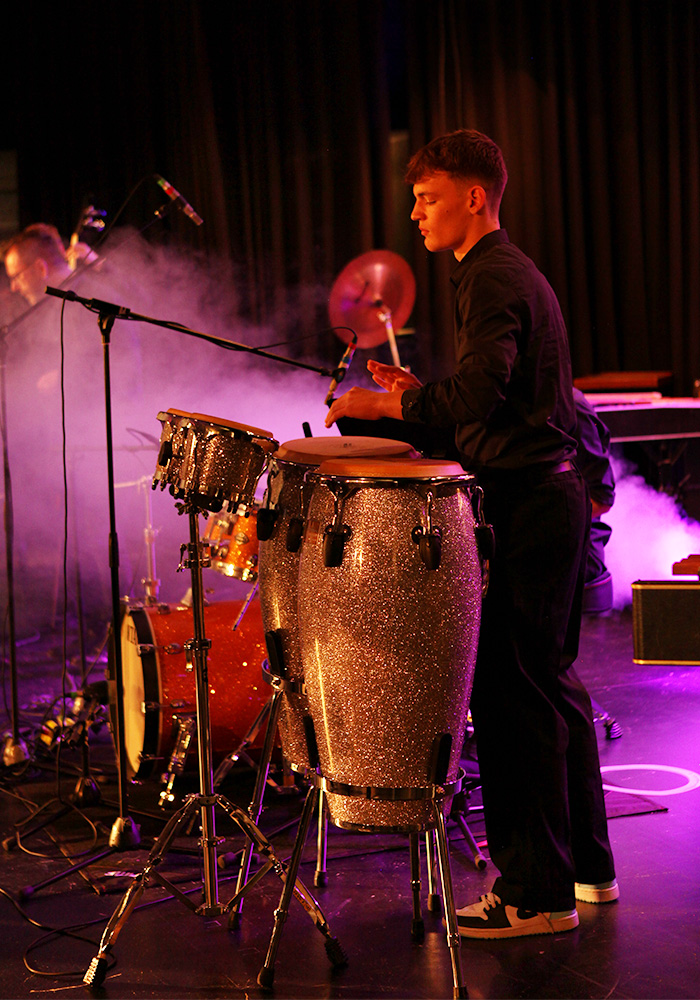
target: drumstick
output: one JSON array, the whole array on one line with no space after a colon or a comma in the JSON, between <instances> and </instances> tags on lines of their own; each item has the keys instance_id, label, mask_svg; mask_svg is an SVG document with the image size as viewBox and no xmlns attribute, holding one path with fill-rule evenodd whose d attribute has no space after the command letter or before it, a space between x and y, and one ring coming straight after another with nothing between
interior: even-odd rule
<instances>
[{"instance_id":1,"label":"drumstick","mask_svg":"<svg viewBox=\"0 0 700 1000\"><path fill-rule=\"evenodd\" d=\"M240 624L250 604L258 589L258 581L256 580L248 595L238 616L232 627L232 631L236 631Z\"/></svg>"}]
</instances>

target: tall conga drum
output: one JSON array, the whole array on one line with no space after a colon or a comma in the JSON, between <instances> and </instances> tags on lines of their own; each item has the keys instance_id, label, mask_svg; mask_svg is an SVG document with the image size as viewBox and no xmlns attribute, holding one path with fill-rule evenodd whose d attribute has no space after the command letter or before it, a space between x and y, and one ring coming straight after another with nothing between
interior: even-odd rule
<instances>
[{"instance_id":1,"label":"tall conga drum","mask_svg":"<svg viewBox=\"0 0 700 1000\"><path fill-rule=\"evenodd\" d=\"M314 481L299 564L298 591L299 642L307 695L332 822L346 829L413 832L435 826L437 800L447 812L451 798L435 796L435 781L448 788L457 781L476 657L481 607L481 565L477 549L472 499L476 483L457 463L426 460L404 462L369 459L327 459L310 478Z\"/></svg>"},{"instance_id":2,"label":"tall conga drum","mask_svg":"<svg viewBox=\"0 0 700 1000\"><path fill-rule=\"evenodd\" d=\"M280 446L271 460L267 488L262 508L258 512L259 564L259 592L263 626L274 655L280 660L284 678L288 682L281 705L279 729L283 752L293 769L303 771L310 765L303 717L308 716L308 703L303 688L303 676L298 633L297 582L303 530L311 489L306 477L330 457L380 456L389 461L400 460L406 462L419 457L409 443L382 438L329 436L289 440Z\"/></svg>"}]
</instances>

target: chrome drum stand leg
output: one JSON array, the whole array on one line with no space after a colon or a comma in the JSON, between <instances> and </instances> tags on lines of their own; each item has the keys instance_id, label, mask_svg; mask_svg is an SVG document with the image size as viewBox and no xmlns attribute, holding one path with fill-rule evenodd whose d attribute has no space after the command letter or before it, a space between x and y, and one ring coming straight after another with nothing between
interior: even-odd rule
<instances>
[{"instance_id":1,"label":"chrome drum stand leg","mask_svg":"<svg viewBox=\"0 0 700 1000\"><path fill-rule=\"evenodd\" d=\"M445 909L445 918L447 929L447 942L451 958L453 974L453 998L468 998L468 992L463 983L460 956L460 938L455 907L445 818L441 807L436 810L437 820L437 849L439 866Z\"/></svg>"},{"instance_id":2,"label":"chrome drum stand leg","mask_svg":"<svg viewBox=\"0 0 700 1000\"><path fill-rule=\"evenodd\" d=\"M283 928L287 918L292 895L295 889L296 878L308 832L310 823L319 792L316 786L312 785L308 791L301 817L294 848L278 908L275 912L275 920L271 938L264 964L258 976L258 983L262 988L271 989L274 978L274 966ZM324 918L323 926L318 926L326 938L325 948L329 959L335 967L341 967L347 964L347 958L336 938L332 938ZM302 904L307 906L302 898Z\"/></svg>"}]
</instances>

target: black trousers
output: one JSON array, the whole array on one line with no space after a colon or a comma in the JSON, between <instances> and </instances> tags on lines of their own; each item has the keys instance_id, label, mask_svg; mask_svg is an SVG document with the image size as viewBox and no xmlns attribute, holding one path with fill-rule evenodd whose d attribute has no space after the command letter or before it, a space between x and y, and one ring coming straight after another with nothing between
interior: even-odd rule
<instances>
[{"instance_id":1,"label":"black trousers","mask_svg":"<svg viewBox=\"0 0 700 1000\"><path fill-rule=\"evenodd\" d=\"M495 531L496 545L488 593L485 598L471 707L477 741L489 852L500 874L492 890L506 903L540 912L574 908L574 882L595 883L614 878L614 865L608 837L597 744L590 699L573 666L577 653L590 507L585 486L577 470L553 474L537 471L477 477L485 492L484 512Z\"/></svg>"}]
</instances>

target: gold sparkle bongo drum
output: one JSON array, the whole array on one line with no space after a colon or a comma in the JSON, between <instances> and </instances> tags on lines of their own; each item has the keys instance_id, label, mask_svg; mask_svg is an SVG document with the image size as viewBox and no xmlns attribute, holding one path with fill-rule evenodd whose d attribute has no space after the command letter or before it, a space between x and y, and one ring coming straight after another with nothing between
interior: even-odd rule
<instances>
[{"instance_id":1,"label":"gold sparkle bongo drum","mask_svg":"<svg viewBox=\"0 0 700 1000\"><path fill-rule=\"evenodd\" d=\"M271 641L287 686L281 706L279 728L283 752L294 769L303 770L310 767L303 719L308 713L308 704L303 689L303 675L298 634L297 583L303 526L311 490L306 481L307 474L318 469L322 462L332 457L381 456L389 460L418 458L410 443L387 439L353 436L330 436L291 440L281 445L271 460L264 506L258 511L259 561L259 587L262 618L269 645Z\"/></svg>"},{"instance_id":2,"label":"gold sparkle bongo drum","mask_svg":"<svg viewBox=\"0 0 700 1000\"><path fill-rule=\"evenodd\" d=\"M457 780L476 657L481 607L481 566L477 548L472 498L476 482L455 463L427 460L409 462L331 459L320 465L310 501L299 567L298 590L299 636L306 689L332 822L349 829L413 832L435 825L435 780L448 789L442 808L449 808L449 789Z\"/></svg>"},{"instance_id":3,"label":"gold sparkle bongo drum","mask_svg":"<svg viewBox=\"0 0 700 1000\"><path fill-rule=\"evenodd\" d=\"M205 509L219 512L225 504L234 512L240 504L249 505L253 503L256 486L278 444L269 432L209 416L172 409L158 413L158 419L162 424L159 455L153 482L153 489L159 482L162 490L168 484L173 497L188 502L195 502Z\"/></svg>"}]
</instances>

